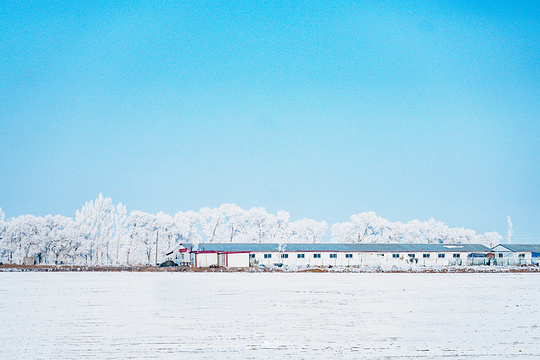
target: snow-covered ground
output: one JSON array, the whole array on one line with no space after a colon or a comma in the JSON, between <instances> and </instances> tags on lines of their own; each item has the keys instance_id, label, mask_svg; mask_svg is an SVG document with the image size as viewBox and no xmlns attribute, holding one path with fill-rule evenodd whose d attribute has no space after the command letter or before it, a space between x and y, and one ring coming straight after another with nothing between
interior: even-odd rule
<instances>
[{"instance_id":1,"label":"snow-covered ground","mask_svg":"<svg viewBox=\"0 0 540 360\"><path fill-rule=\"evenodd\" d=\"M540 275L535 273L521 274L438 274L348 273L113 273L101 272L66 273L0 273L0 359L338 359L417 359L516 359L540 358Z\"/></svg>"}]
</instances>

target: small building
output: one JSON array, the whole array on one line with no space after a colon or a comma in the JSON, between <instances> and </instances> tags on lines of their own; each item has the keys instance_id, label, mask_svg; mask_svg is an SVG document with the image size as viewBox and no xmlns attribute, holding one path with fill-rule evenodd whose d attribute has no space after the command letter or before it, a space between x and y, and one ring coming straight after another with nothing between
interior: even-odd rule
<instances>
[{"instance_id":1,"label":"small building","mask_svg":"<svg viewBox=\"0 0 540 360\"><path fill-rule=\"evenodd\" d=\"M24 257L23 260L23 265L36 265L36 258L34 257Z\"/></svg>"},{"instance_id":2,"label":"small building","mask_svg":"<svg viewBox=\"0 0 540 360\"><path fill-rule=\"evenodd\" d=\"M247 244L229 243L225 244L217 243L212 243L204 245L200 245L196 248L188 244L182 244L180 251L184 252L186 251L181 249L189 249L189 262L192 267L209 267L213 266L234 267L250 267L250 248L245 245L257 245L255 244Z\"/></svg>"},{"instance_id":3,"label":"small building","mask_svg":"<svg viewBox=\"0 0 540 360\"><path fill-rule=\"evenodd\" d=\"M181 245L176 256L176 261L179 266L189 266L191 265L190 254L190 248L187 248Z\"/></svg>"},{"instance_id":4,"label":"small building","mask_svg":"<svg viewBox=\"0 0 540 360\"><path fill-rule=\"evenodd\" d=\"M499 244L493 248L494 258L494 265L540 265L540 244Z\"/></svg>"}]
</instances>

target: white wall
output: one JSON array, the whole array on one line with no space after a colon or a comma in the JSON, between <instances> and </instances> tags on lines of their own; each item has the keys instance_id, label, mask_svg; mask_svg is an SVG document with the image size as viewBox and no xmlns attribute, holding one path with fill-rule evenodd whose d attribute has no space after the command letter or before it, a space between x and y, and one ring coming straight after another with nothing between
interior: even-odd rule
<instances>
[{"instance_id":1,"label":"white wall","mask_svg":"<svg viewBox=\"0 0 540 360\"><path fill-rule=\"evenodd\" d=\"M494 251L495 255L495 261L497 265L520 265L529 264L533 263L532 254L531 252L521 252L499 251ZM534 259L537 261L539 259Z\"/></svg>"},{"instance_id":2,"label":"white wall","mask_svg":"<svg viewBox=\"0 0 540 360\"><path fill-rule=\"evenodd\" d=\"M186 265L190 263L191 262L190 257L190 253L188 252L182 252L177 254L176 261L179 265Z\"/></svg>"},{"instance_id":3,"label":"white wall","mask_svg":"<svg viewBox=\"0 0 540 360\"><path fill-rule=\"evenodd\" d=\"M192 253L192 266L201 267L208 267L212 265L218 265L218 254L216 253ZM196 256L196 260L195 262L195 258Z\"/></svg>"},{"instance_id":4,"label":"white wall","mask_svg":"<svg viewBox=\"0 0 540 360\"><path fill-rule=\"evenodd\" d=\"M532 252L514 252L509 250L501 245L498 245L492 249L495 255L495 261L497 265L515 265L530 264L538 262L539 259L532 259Z\"/></svg>"},{"instance_id":5,"label":"white wall","mask_svg":"<svg viewBox=\"0 0 540 360\"><path fill-rule=\"evenodd\" d=\"M250 267L250 262L249 253L193 253L191 255L191 263L193 267L208 267L212 265L220 266L235 267Z\"/></svg>"},{"instance_id":6,"label":"white wall","mask_svg":"<svg viewBox=\"0 0 540 360\"><path fill-rule=\"evenodd\" d=\"M243 267L263 265L268 267L279 263L289 266L376 266L382 264L392 266L398 266L406 264L415 264L421 266L437 266L460 265L470 265L472 260L467 257L468 253L464 252L386 252L382 253L372 252L286 252L282 253L273 251L275 252L257 252L251 253L255 258L250 258L250 253L226 253L221 254L213 253L197 253L197 267L207 267L211 265L215 265L233 267ZM520 259L523 262L531 263L531 253L528 253L526 257ZM192 253L192 266L195 266L194 255ZM299 258L297 254L303 254L304 258ZM400 257L394 258L392 254L398 254ZM519 263L517 256L513 263ZM443 258L439 258L439 254L444 254ZM414 253L414 258L408 256ZM459 257L454 257L454 254L459 254ZM348 258L347 253L353 256ZM315 257L315 254L320 255L320 257ZM265 254L271 256L265 258ZM282 255L288 256L282 259ZM336 257L331 257L334 253Z\"/></svg>"},{"instance_id":7,"label":"white wall","mask_svg":"<svg viewBox=\"0 0 540 360\"><path fill-rule=\"evenodd\" d=\"M255 255L255 257L252 261L252 266L256 266L261 264L267 266L273 266L273 264L281 263L290 266L329 266L327 265L335 266L352 266L357 265L354 258L358 256L356 253L349 253L354 255L352 259L346 258L345 253L315 252L284 252L283 254L288 257L284 258L281 257L282 253L276 252L256 252L251 254ZM337 258L330 258L330 254L336 254ZM303 254L304 258L299 258L297 254ZM314 254L320 254L320 258L316 258ZM265 258L264 255L270 255L270 258Z\"/></svg>"},{"instance_id":8,"label":"white wall","mask_svg":"<svg viewBox=\"0 0 540 360\"><path fill-rule=\"evenodd\" d=\"M231 267L249 267L250 263L249 258L249 253L230 253L226 254L226 266Z\"/></svg>"},{"instance_id":9,"label":"white wall","mask_svg":"<svg viewBox=\"0 0 540 360\"><path fill-rule=\"evenodd\" d=\"M467 257L468 253L460 252L444 252L444 257L440 258L438 252L385 252L383 253L371 252L285 252L288 258L282 258L281 253L275 252L254 252L255 258L252 258L251 265L256 266L260 264L267 266L272 266L277 263L281 263L290 266L372 266L380 264L394 265L415 264L425 266L467 265L468 261ZM298 254L303 254L305 258L298 258ZM394 258L392 254L398 254L399 258ZM316 258L314 254L320 254L320 258ZM270 258L264 258L265 254L270 255ZM351 254L352 258L346 257L346 254ZM414 253L414 258L407 256ZM456 259L453 254L460 254ZM335 254L335 258L330 257ZM423 257L425 253L428 257Z\"/></svg>"}]
</instances>

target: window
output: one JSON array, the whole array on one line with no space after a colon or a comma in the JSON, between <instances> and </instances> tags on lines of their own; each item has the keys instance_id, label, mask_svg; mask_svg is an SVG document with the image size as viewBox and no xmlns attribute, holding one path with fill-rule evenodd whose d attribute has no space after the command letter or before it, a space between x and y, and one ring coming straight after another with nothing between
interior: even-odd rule
<instances>
[{"instance_id":1,"label":"window","mask_svg":"<svg viewBox=\"0 0 540 360\"><path fill-rule=\"evenodd\" d=\"M337 254L330 254L330 258L335 258L333 259L337 258Z\"/></svg>"},{"instance_id":2,"label":"window","mask_svg":"<svg viewBox=\"0 0 540 360\"><path fill-rule=\"evenodd\" d=\"M384 254L377 254L378 257L384 257Z\"/></svg>"},{"instance_id":3,"label":"window","mask_svg":"<svg viewBox=\"0 0 540 360\"><path fill-rule=\"evenodd\" d=\"M272 257L271 254L264 254L264 258L267 259Z\"/></svg>"},{"instance_id":4,"label":"window","mask_svg":"<svg viewBox=\"0 0 540 360\"><path fill-rule=\"evenodd\" d=\"M297 254L297 258L301 259L299 258L305 258L305 254Z\"/></svg>"},{"instance_id":5,"label":"window","mask_svg":"<svg viewBox=\"0 0 540 360\"><path fill-rule=\"evenodd\" d=\"M399 254L392 254L392 257L395 258L399 258L400 257Z\"/></svg>"},{"instance_id":6,"label":"window","mask_svg":"<svg viewBox=\"0 0 540 360\"><path fill-rule=\"evenodd\" d=\"M525 258L525 254L518 254L518 257L521 258Z\"/></svg>"},{"instance_id":7,"label":"window","mask_svg":"<svg viewBox=\"0 0 540 360\"><path fill-rule=\"evenodd\" d=\"M460 258L460 254L453 254L453 258Z\"/></svg>"},{"instance_id":8,"label":"window","mask_svg":"<svg viewBox=\"0 0 540 360\"><path fill-rule=\"evenodd\" d=\"M288 254L281 254L281 258L288 258Z\"/></svg>"},{"instance_id":9,"label":"window","mask_svg":"<svg viewBox=\"0 0 540 360\"><path fill-rule=\"evenodd\" d=\"M415 258L415 254L408 254L408 257L411 258Z\"/></svg>"},{"instance_id":10,"label":"window","mask_svg":"<svg viewBox=\"0 0 540 360\"><path fill-rule=\"evenodd\" d=\"M499 253L498 256L499 258L503 258L503 254L501 253Z\"/></svg>"},{"instance_id":11,"label":"window","mask_svg":"<svg viewBox=\"0 0 540 360\"><path fill-rule=\"evenodd\" d=\"M430 254L423 254L423 258L430 258Z\"/></svg>"},{"instance_id":12,"label":"window","mask_svg":"<svg viewBox=\"0 0 540 360\"><path fill-rule=\"evenodd\" d=\"M445 254L438 254L438 258L445 258Z\"/></svg>"},{"instance_id":13,"label":"window","mask_svg":"<svg viewBox=\"0 0 540 360\"><path fill-rule=\"evenodd\" d=\"M351 258L353 257L353 254L346 254L345 257L350 259Z\"/></svg>"},{"instance_id":14,"label":"window","mask_svg":"<svg viewBox=\"0 0 540 360\"><path fill-rule=\"evenodd\" d=\"M255 254L250 254L250 258L253 258L251 259L255 258Z\"/></svg>"},{"instance_id":15,"label":"window","mask_svg":"<svg viewBox=\"0 0 540 360\"><path fill-rule=\"evenodd\" d=\"M314 258L321 258L321 254L314 254Z\"/></svg>"}]
</instances>

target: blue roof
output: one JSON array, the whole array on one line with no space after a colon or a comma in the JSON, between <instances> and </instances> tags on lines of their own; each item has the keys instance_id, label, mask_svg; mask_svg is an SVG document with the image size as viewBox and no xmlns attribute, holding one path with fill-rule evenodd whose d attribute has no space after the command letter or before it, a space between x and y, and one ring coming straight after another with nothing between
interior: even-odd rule
<instances>
[{"instance_id":1,"label":"blue roof","mask_svg":"<svg viewBox=\"0 0 540 360\"><path fill-rule=\"evenodd\" d=\"M478 244L399 244L395 243L379 244L372 244L362 243L356 244L334 243L290 243L288 244L283 244L284 252L477 252L487 252L491 251L488 247ZM203 251L216 252L277 252L280 244L274 243L205 243L204 246L201 242L198 246L198 251ZM193 246L188 243L182 243L185 248L189 249Z\"/></svg>"},{"instance_id":2,"label":"blue roof","mask_svg":"<svg viewBox=\"0 0 540 360\"><path fill-rule=\"evenodd\" d=\"M540 244L501 244L497 246L501 246L504 247L510 251L515 252L540 252Z\"/></svg>"}]
</instances>

